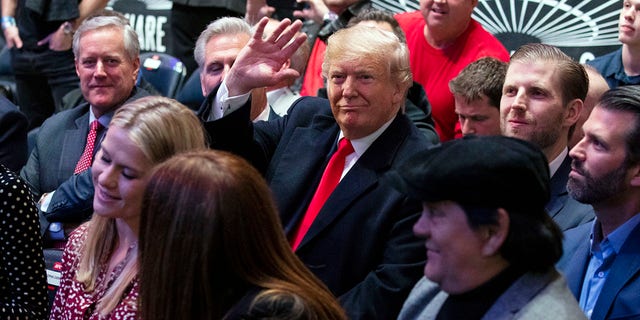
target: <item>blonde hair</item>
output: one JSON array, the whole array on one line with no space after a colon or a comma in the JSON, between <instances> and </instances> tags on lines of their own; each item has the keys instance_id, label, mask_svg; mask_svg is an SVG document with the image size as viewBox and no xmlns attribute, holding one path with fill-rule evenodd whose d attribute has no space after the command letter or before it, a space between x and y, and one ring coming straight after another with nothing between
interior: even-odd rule
<instances>
[{"instance_id":1,"label":"blonde hair","mask_svg":"<svg viewBox=\"0 0 640 320\"><path fill-rule=\"evenodd\" d=\"M110 127L116 127L127 130L129 138L153 164L157 164L177 153L189 150L206 148L205 133L200 122L193 112L185 106L172 99L156 96L149 96L127 103L118 109L110 123ZM118 236L115 223L115 219L103 217L94 214L87 227L87 236L82 246L78 269L76 275L76 280L84 285L87 292L92 292L100 285L97 280L101 265L107 263L111 252L117 240ZM98 303L96 309L103 316L108 315L118 305L126 288L137 275L137 247L129 254L133 257L128 260L120 274Z\"/></svg>"},{"instance_id":2,"label":"blonde hair","mask_svg":"<svg viewBox=\"0 0 640 320\"><path fill-rule=\"evenodd\" d=\"M382 66L387 66L392 79L406 90L411 86L413 80L409 60L409 52L406 44L402 43L396 35L391 32L367 26L359 25L354 25L352 27L341 29L329 37L324 60L322 66L322 74L325 79L328 75L329 67L336 61L350 61L354 62L363 61L371 61Z\"/></svg>"}]
</instances>

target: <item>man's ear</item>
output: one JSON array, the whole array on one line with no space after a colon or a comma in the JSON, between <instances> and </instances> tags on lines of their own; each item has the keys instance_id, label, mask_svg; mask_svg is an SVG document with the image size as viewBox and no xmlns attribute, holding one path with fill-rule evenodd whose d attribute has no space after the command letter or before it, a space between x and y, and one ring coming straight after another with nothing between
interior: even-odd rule
<instances>
[{"instance_id":1,"label":"man's ear","mask_svg":"<svg viewBox=\"0 0 640 320\"><path fill-rule=\"evenodd\" d=\"M78 71L79 65L79 63L77 59L74 59L74 62L76 73L79 77L80 76L79 69Z\"/></svg>"},{"instance_id":2,"label":"man's ear","mask_svg":"<svg viewBox=\"0 0 640 320\"><path fill-rule=\"evenodd\" d=\"M576 123L577 123L583 108L584 108L584 104L582 100L580 99L575 99L571 101L570 101L566 109L564 124L566 127L570 127Z\"/></svg>"},{"instance_id":3,"label":"man's ear","mask_svg":"<svg viewBox=\"0 0 640 320\"><path fill-rule=\"evenodd\" d=\"M631 178L630 185L634 187L640 187L640 164L638 164L630 166L629 171L630 169Z\"/></svg>"},{"instance_id":4,"label":"man's ear","mask_svg":"<svg viewBox=\"0 0 640 320\"><path fill-rule=\"evenodd\" d=\"M509 231L509 227L510 221L509 216L506 210L502 208L498 208L497 211L498 218L497 220L497 224L493 225L485 226L486 229L483 231L486 236L485 242L482 249L482 253L487 256L492 256L498 254L500 249L504 243L507 237Z\"/></svg>"}]
</instances>

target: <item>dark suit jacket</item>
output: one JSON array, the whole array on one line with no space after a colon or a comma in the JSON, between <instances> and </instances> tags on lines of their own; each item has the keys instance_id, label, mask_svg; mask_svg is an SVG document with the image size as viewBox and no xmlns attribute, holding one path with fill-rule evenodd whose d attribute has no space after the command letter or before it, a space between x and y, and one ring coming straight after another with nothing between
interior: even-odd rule
<instances>
[{"instance_id":1,"label":"dark suit jacket","mask_svg":"<svg viewBox=\"0 0 640 320\"><path fill-rule=\"evenodd\" d=\"M23 168L20 174L28 184L37 199L44 193L57 190L50 203L48 212L44 214L50 222L56 221L65 222L80 222L89 217L92 211L91 202L93 196L90 169L79 175L74 175L74 169L84 149L89 128L89 106L87 102L76 107L56 114L46 120L40 128L34 148L27 163ZM129 101L148 95L147 91L135 88ZM96 139L97 143L94 148L94 154L98 150L106 130L101 130ZM65 213L59 215L54 212L60 209L66 209Z\"/></svg>"},{"instance_id":2,"label":"dark suit jacket","mask_svg":"<svg viewBox=\"0 0 640 320\"><path fill-rule=\"evenodd\" d=\"M18 173L27 161L28 156L27 151L27 134L28 122L26 116L10 101L0 94L0 162L13 171Z\"/></svg>"},{"instance_id":3,"label":"dark suit jacket","mask_svg":"<svg viewBox=\"0 0 640 320\"><path fill-rule=\"evenodd\" d=\"M637 225L629 235L614 260L607 278L595 304L593 313L591 317L592 320L611 319L640 319L640 244L640 225ZM578 300L581 292L584 276L587 269L590 257L590 236L593 223L587 223L566 231L564 243L564 254L557 267L565 274L569 288Z\"/></svg>"},{"instance_id":4,"label":"dark suit jacket","mask_svg":"<svg viewBox=\"0 0 640 320\"><path fill-rule=\"evenodd\" d=\"M590 221L594 219L594 213L591 205L581 203L572 198L569 194L566 187L571 169L571 157L567 155L559 168L551 178L550 183L550 187L551 197L546 206L546 210L552 218L559 226L562 231L564 231Z\"/></svg>"},{"instance_id":5,"label":"dark suit jacket","mask_svg":"<svg viewBox=\"0 0 640 320\"><path fill-rule=\"evenodd\" d=\"M422 242L413 235L412 227L422 209L419 202L410 200L388 185L380 182L381 176L407 158L430 145L406 116L398 115L384 132L359 159L331 194L299 246L296 253L311 271L317 275L341 301L351 319L391 319L395 318L414 283L420 278L426 257ZM294 103L285 117L274 121L251 123L248 118L250 102L240 109L216 121L204 123L211 137L213 147L234 151L250 159L264 174L273 192L286 233L290 237L304 214L331 154L335 151L339 128L333 117L327 100L313 97L304 97ZM210 108L206 101L200 111L205 120Z\"/></svg>"}]
</instances>

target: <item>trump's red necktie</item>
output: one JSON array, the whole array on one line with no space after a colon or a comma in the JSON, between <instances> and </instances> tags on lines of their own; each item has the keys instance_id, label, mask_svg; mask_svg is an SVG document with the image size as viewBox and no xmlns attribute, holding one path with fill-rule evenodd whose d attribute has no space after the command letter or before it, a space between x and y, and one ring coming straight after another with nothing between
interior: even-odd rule
<instances>
[{"instance_id":1,"label":"trump's red necktie","mask_svg":"<svg viewBox=\"0 0 640 320\"><path fill-rule=\"evenodd\" d=\"M320 182L305 214L292 240L292 249L295 251L309 229L323 205L338 184L345 166L345 157L354 152L353 146L349 140L342 138L339 142L337 151L332 156L323 174Z\"/></svg>"}]
</instances>

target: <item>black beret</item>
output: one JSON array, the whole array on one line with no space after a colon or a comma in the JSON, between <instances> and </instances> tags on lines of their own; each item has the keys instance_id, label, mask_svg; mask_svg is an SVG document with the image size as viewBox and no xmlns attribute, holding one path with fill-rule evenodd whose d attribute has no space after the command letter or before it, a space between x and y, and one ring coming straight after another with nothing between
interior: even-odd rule
<instances>
[{"instance_id":1,"label":"black beret","mask_svg":"<svg viewBox=\"0 0 640 320\"><path fill-rule=\"evenodd\" d=\"M397 170L392 170L384 178L397 189L413 198L426 202L434 202L446 200L454 201L462 205L492 208L521 209L544 211L544 207L549 200L549 168L545 155L535 146L523 140L501 136L467 136L463 138L450 141L416 154L400 165Z\"/></svg>"}]
</instances>

